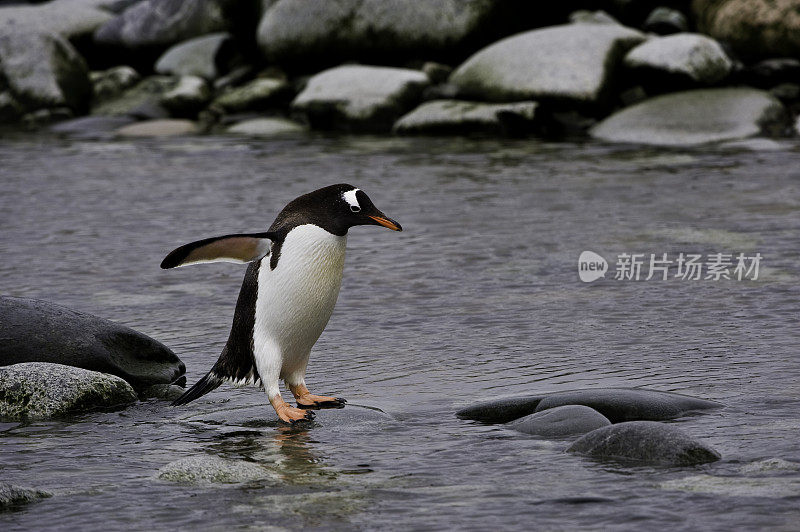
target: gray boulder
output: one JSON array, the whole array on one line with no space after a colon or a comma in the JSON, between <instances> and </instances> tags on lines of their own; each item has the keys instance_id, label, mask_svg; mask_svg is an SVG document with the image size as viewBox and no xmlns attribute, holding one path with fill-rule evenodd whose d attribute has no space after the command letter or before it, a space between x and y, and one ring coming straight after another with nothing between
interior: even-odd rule
<instances>
[{"instance_id":1,"label":"gray boulder","mask_svg":"<svg viewBox=\"0 0 800 532\"><path fill-rule=\"evenodd\" d=\"M37 362L29 362L0 367L0 419L46 419L80 412L129 404L137 400L137 395L131 386L124 380L116 376L65 365Z\"/></svg>"},{"instance_id":2,"label":"gray boulder","mask_svg":"<svg viewBox=\"0 0 800 532\"><path fill-rule=\"evenodd\" d=\"M195 38L178 44L168 49L157 61L155 67L156 72L167 75L188 76L196 76L210 80L214 80L227 72L233 64L236 54L231 34L222 32Z\"/></svg>"},{"instance_id":3,"label":"gray boulder","mask_svg":"<svg viewBox=\"0 0 800 532\"><path fill-rule=\"evenodd\" d=\"M174 116L194 116L212 97L211 90L206 81L201 77L187 75L181 77L177 85L169 91L163 94L160 100L160 104L169 111Z\"/></svg>"},{"instance_id":4,"label":"gray boulder","mask_svg":"<svg viewBox=\"0 0 800 532\"><path fill-rule=\"evenodd\" d=\"M420 71L396 68L367 66L340 66L320 73L312 77L305 88L291 104L294 111L304 115L312 127L322 129L388 131L396 119L414 105L419 99L422 91L429 83L427 76Z\"/></svg>"},{"instance_id":5,"label":"gray boulder","mask_svg":"<svg viewBox=\"0 0 800 532\"><path fill-rule=\"evenodd\" d=\"M638 420L660 421L677 418L692 412L718 408L723 406L719 403L674 393L640 389L608 388L610 389L581 390L557 393L549 395L536 405L536 412L541 412L549 409L566 405L583 405L597 410L613 423Z\"/></svg>"},{"instance_id":6,"label":"gray boulder","mask_svg":"<svg viewBox=\"0 0 800 532\"><path fill-rule=\"evenodd\" d=\"M25 505L43 498L48 498L52 496L50 492L16 486L10 484L2 483L0 486L0 511L13 509Z\"/></svg>"},{"instance_id":7,"label":"gray boulder","mask_svg":"<svg viewBox=\"0 0 800 532\"><path fill-rule=\"evenodd\" d=\"M280 118L255 118L257 119L246 120L235 124L227 129L227 133L257 137L272 137L296 134L305 132L306 128L295 122Z\"/></svg>"},{"instance_id":8,"label":"gray boulder","mask_svg":"<svg viewBox=\"0 0 800 532\"><path fill-rule=\"evenodd\" d=\"M503 134L508 135L520 133L531 128L535 121L538 104L534 102L519 102L503 104L495 104L450 100L435 100L424 103L398 120L393 127L394 132L407 135L422 134Z\"/></svg>"},{"instance_id":9,"label":"gray boulder","mask_svg":"<svg viewBox=\"0 0 800 532\"><path fill-rule=\"evenodd\" d=\"M137 331L98 317L69 309L49 302L26 298L0 297L0 364L4 366L26 362L46 362L72 366L119 376L138 389L147 385L173 382L184 374L185 366L173 352L161 343Z\"/></svg>"},{"instance_id":10,"label":"gray boulder","mask_svg":"<svg viewBox=\"0 0 800 532\"><path fill-rule=\"evenodd\" d=\"M607 418L592 408L579 405L568 405L553 408L545 411L535 413L509 423L508 427L521 432L545 438L560 438L573 435L587 433L604 426L612 424Z\"/></svg>"},{"instance_id":11,"label":"gray boulder","mask_svg":"<svg viewBox=\"0 0 800 532\"><path fill-rule=\"evenodd\" d=\"M721 458L720 454L715 450L674 427L666 424L646 421L634 421L602 427L584 435L567 448L567 452L579 454L597 459L632 461L655 465L678 466L689 466L717 461Z\"/></svg>"},{"instance_id":12,"label":"gray boulder","mask_svg":"<svg viewBox=\"0 0 800 532\"><path fill-rule=\"evenodd\" d=\"M147 120L122 127L116 131L116 135L122 137L136 138L184 136L197 134L201 132L197 124L191 120L181 119L155 119L153 120Z\"/></svg>"},{"instance_id":13,"label":"gray boulder","mask_svg":"<svg viewBox=\"0 0 800 532\"><path fill-rule=\"evenodd\" d=\"M388 2L384 0L278 0L265 10L257 31L258 44L268 60L296 69L308 70L314 66L326 66L353 59L386 61L387 57L398 60L421 57L453 56L466 53L486 43L524 28L530 20L545 24L547 7L525 0L435 0Z\"/></svg>"},{"instance_id":14,"label":"gray boulder","mask_svg":"<svg viewBox=\"0 0 800 532\"><path fill-rule=\"evenodd\" d=\"M105 100L118 95L137 84L142 79L136 70L128 66L117 66L107 70L91 72L90 77L93 87L94 96L96 100Z\"/></svg>"},{"instance_id":15,"label":"gray boulder","mask_svg":"<svg viewBox=\"0 0 800 532\"><path fill-rule=\"evenodd\" d=\"M635 47L625 56L624 63L628 68L648 73L648 71L689 80L701 84L713 84L727 77L733 68L733 64L719 44L711 38L698 34L682 33L664 37L651 39Z\"/></svg>"},{"instance_id":16,"label":"gray boulder","mask_svg":"<svg viewBox=\"0 0 800 532\"><path fill-rule=\"evenodd\" d=\"M86 63L66 39L56 34L43 34L29 31L23 28L0 33L0 72L5 78L9 88L17 100L25 106L33 109L66 106L76 111L84 111L88 106L92 91Z\"/></svg>"},{"instance_id":17,"label":"gray boulder","mask_svg":"<svg viewBox=\"0 0 800 532\"><path fill-rule=\"evenodd\" d=\"M748 88L722 88L718 89L700 89L669 94L650 99L615 113L592 128L590 132L593 137L608 141L670 146L689 146L748 137L782 131L787 118L785 109L781 103L767 92Z\"/></svg>"},{"instance_id":18,"label":"gray boulder","mask_svg":"<svg viewBox=\"0 0 800 532\"><path fill-rule=\"evenodd\" d=\"M158 478L162 480L179 483L238 483L262 480L271 477L270 471L255 463L242 460L226 459L210 455L203 455L184 458L167 464L158 471Z\"/></svg>"},{"instance_id":19,"label":"gray boulder","mask_svg":"<svg viewBox=\"0 0 800 532\"><path fill-rule=\"evenodd\" d=\"M102 46L106 45L121 47L133 50L144 49L164 48L185 40L210 33L231 30L231 11L237 2L233 0L146 0L134 4L96 30L94 37L97 44Z\"/></svg>"},{"instance_id":20,"label":"gray boulder","mask_svg":"<svg viewBox=\"0 0 800 532\"><path fill-rule=\"evenodd\" d=\"M57 35L72 40L91 35L96 29L111 19L113 15L91 2L68 0L55 0L33 6L21 6L3 7L0 11L0 35L20 31L31 34L42 34Z\"/></svg>"},{"instance_id":21,"label":"gray boulder","mask_svg":"<svg viewBox=\"0 0 800 532\"><path fill-rule=\"evenodd\" d=\"M487 101L550 100L570 102L574 104L594 105L602 101L610 90L613 72L628 50L644 40L644 36L637 31L614 24L568 24L530 31L509 37L480 50L455 70L449 81L459 88L460 96Z\"/></svg>"},{"instance_id":22,"label":"gray boulder","mask_svg":"<svg viewBox=\"0 0 800 532\"><path fill-rule=\"evenodd\" d=\"M253 110L263 110L287 97L290 91L290 87L286 81L272 78L258 78L238 87L225 91L214 100L213 105L218 106L228 112L239 112Z\"/></svg>"},{"instance_id":23,"label":"gray boulder","mask_svg":"<svg viewBox=\"0 0 800 532\"><path fill-rule=\"evenodd\" d=\"M531 395L533 396L505 398L481 402L461 408L455 413L459 418L479 421L485 423L505 423L534 413L538 405L547 395Z\"/></svg>"}]
</instances>

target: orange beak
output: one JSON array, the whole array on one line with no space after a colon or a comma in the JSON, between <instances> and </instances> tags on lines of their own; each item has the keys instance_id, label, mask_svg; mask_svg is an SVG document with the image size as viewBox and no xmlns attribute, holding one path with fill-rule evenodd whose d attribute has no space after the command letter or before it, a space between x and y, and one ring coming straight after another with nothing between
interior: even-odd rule
<instances>
[{"instance_id":1,"label":"orange beak","mask_svg":"<svg viewBox=\"0 0 800 532\"><path fill-rule=\"evenodd\" d=\"M385 217L379 216L375 216L369 215L369 219L370 218L380 225L381 225L395 231L402 231L402 228L399 223Z\"/></svg>"}]
</instances>

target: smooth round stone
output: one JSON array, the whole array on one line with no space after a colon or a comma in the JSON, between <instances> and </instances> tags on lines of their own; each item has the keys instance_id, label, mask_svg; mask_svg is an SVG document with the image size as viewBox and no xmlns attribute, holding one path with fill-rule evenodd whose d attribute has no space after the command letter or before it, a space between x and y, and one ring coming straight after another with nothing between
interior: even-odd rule
<instances>
[{"instance_id":1,"label":"smooth round stone","mask_svg":"<svg viewBox=\"0 0 800 532\"><path fill-rule=\"evenodd\" d=\"M733 64L718 42L701 34L681 33L664 37L650 39L634 48L625 56L624 63L628 68L654 72L689 79L696 83L713 84L725 78L732 70Z\"/></svg>"},{"instance_id":2,"label":"smooth round stone","mask_svg":"<svg viewBox=\"0 0 800 532\"><path fill-rule=\"evenodd\" d=\"M200 130L194 121L179 119L158 119L140 122L123 127L116 131L117 135L123 137L164 137L199 134Z\"/></svg>"},{"instance_id":3,"label":"smooth round stone","mask_svg":"<svg viewBox=\"0 0 800 532\"><path fill-rule=\"evenodd\" d=\"M647 421L634 421L611 425L597 429L584 435L573 443L566 451L598 459L611 460L632 461L654 465L687 466L717 461L722 457L718 452L671 425Z\"/></svg>"},{"instance_id":4,"label":"smooth round stone","mask_svg":"<svg viewBox=\"0 0 800 532\"><path fill-rule=\"evenodd\" d=\"M38 362L29 362L0 367L0 418L9 419L46 419L81 412L130 404L138 399L134 390L127 382L117 376L64 365Z\"/></svg>"},{"instance_id":5,"label":"smooth round stone","mask_svg":"<svg viewBox=\"0 0 800 532\"><path fill-rule=\"evenodd\" d=\"M305 132L306 130L303 126L295 122L289 120L277 118L260 118L256 119L248 120L236 124L227 129L228 133L258 137L270 137L296 134Z\"/></svg>"},{"instance_id":6,"label":"smooth round stone","mask_svg":"<svg viewBox=\"0 0 800 532\"><path fill-rule=\"evenodd\" d=\"M567 405L529 415L509 423L508 427L521 432L545 438L559 438L579 434L584 434L611 424L607 418L592 408L580 405Z\"/></svg>"},{"instance_id":7,"label":"smooth round stone","mask_svg":"<svg viewBox=\"0 0 800 532\"><path fill-rule=\"evenodd\" d=\"M162 480L179 483L239 483L248 482L270 478L274 476L269 471L258 464L242 460L225 459L210 455L203 455L184 458L167 464L158 471L157 477Z\"/></svg>"}]
</instances>

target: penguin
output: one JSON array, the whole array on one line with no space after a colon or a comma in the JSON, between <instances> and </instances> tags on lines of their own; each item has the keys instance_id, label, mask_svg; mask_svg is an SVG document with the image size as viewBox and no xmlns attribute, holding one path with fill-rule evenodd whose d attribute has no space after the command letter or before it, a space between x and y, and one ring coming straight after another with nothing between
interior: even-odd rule
<instances>
[{"instance_id":1,"label":"penguin","mask_svg":"<svg viewBox=\"0 0 800 532\"><path fill-rule=\"evenodd\" d=\"M360 225L379 225L395 231L402 231L401 225L378 210L364 191L349 184L336 184L302 195L286 205L266 232L234 234L208 238L180 246L168 254L160 265L164 269L211 262L230 262L248 265L238 298L228 339L219 358L208 373L171 404L175 406L186 404L216 389L224 382L240 385L255 385L265 389L270 403L282 421L290 423L314 419L312 408L344 408L345 399L311 394L304 381L310 352L329 321L339 294L342 278L348 229ZM297 409L283 401L279 386L281 379L297 401Z\"/></svg>"}]
</instances>

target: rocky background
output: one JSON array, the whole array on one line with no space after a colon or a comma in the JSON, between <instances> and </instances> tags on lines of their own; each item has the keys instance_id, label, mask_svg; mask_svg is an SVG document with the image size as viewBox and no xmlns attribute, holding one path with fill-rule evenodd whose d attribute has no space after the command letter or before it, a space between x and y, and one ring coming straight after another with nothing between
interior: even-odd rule
<instances>
[{"instance_id":1,"label":"rocky background","mask_svg":"<svg viewBox=\"0 0 800 532\"><path fill-rule=\"evenodd\" d=\"M114 0L55 0L44 3L0 2L0 122L14 128L50 128L64 134L87 136L155 136L229 132L233 134L263 136L294 134L308 129L401 134L462 134L557 137L590 135L604 140L682 146L757 136L797 136L800 128L800 0L567 0L559 2L533 2L526 0Z\"/></svg>"}]
</instances>

